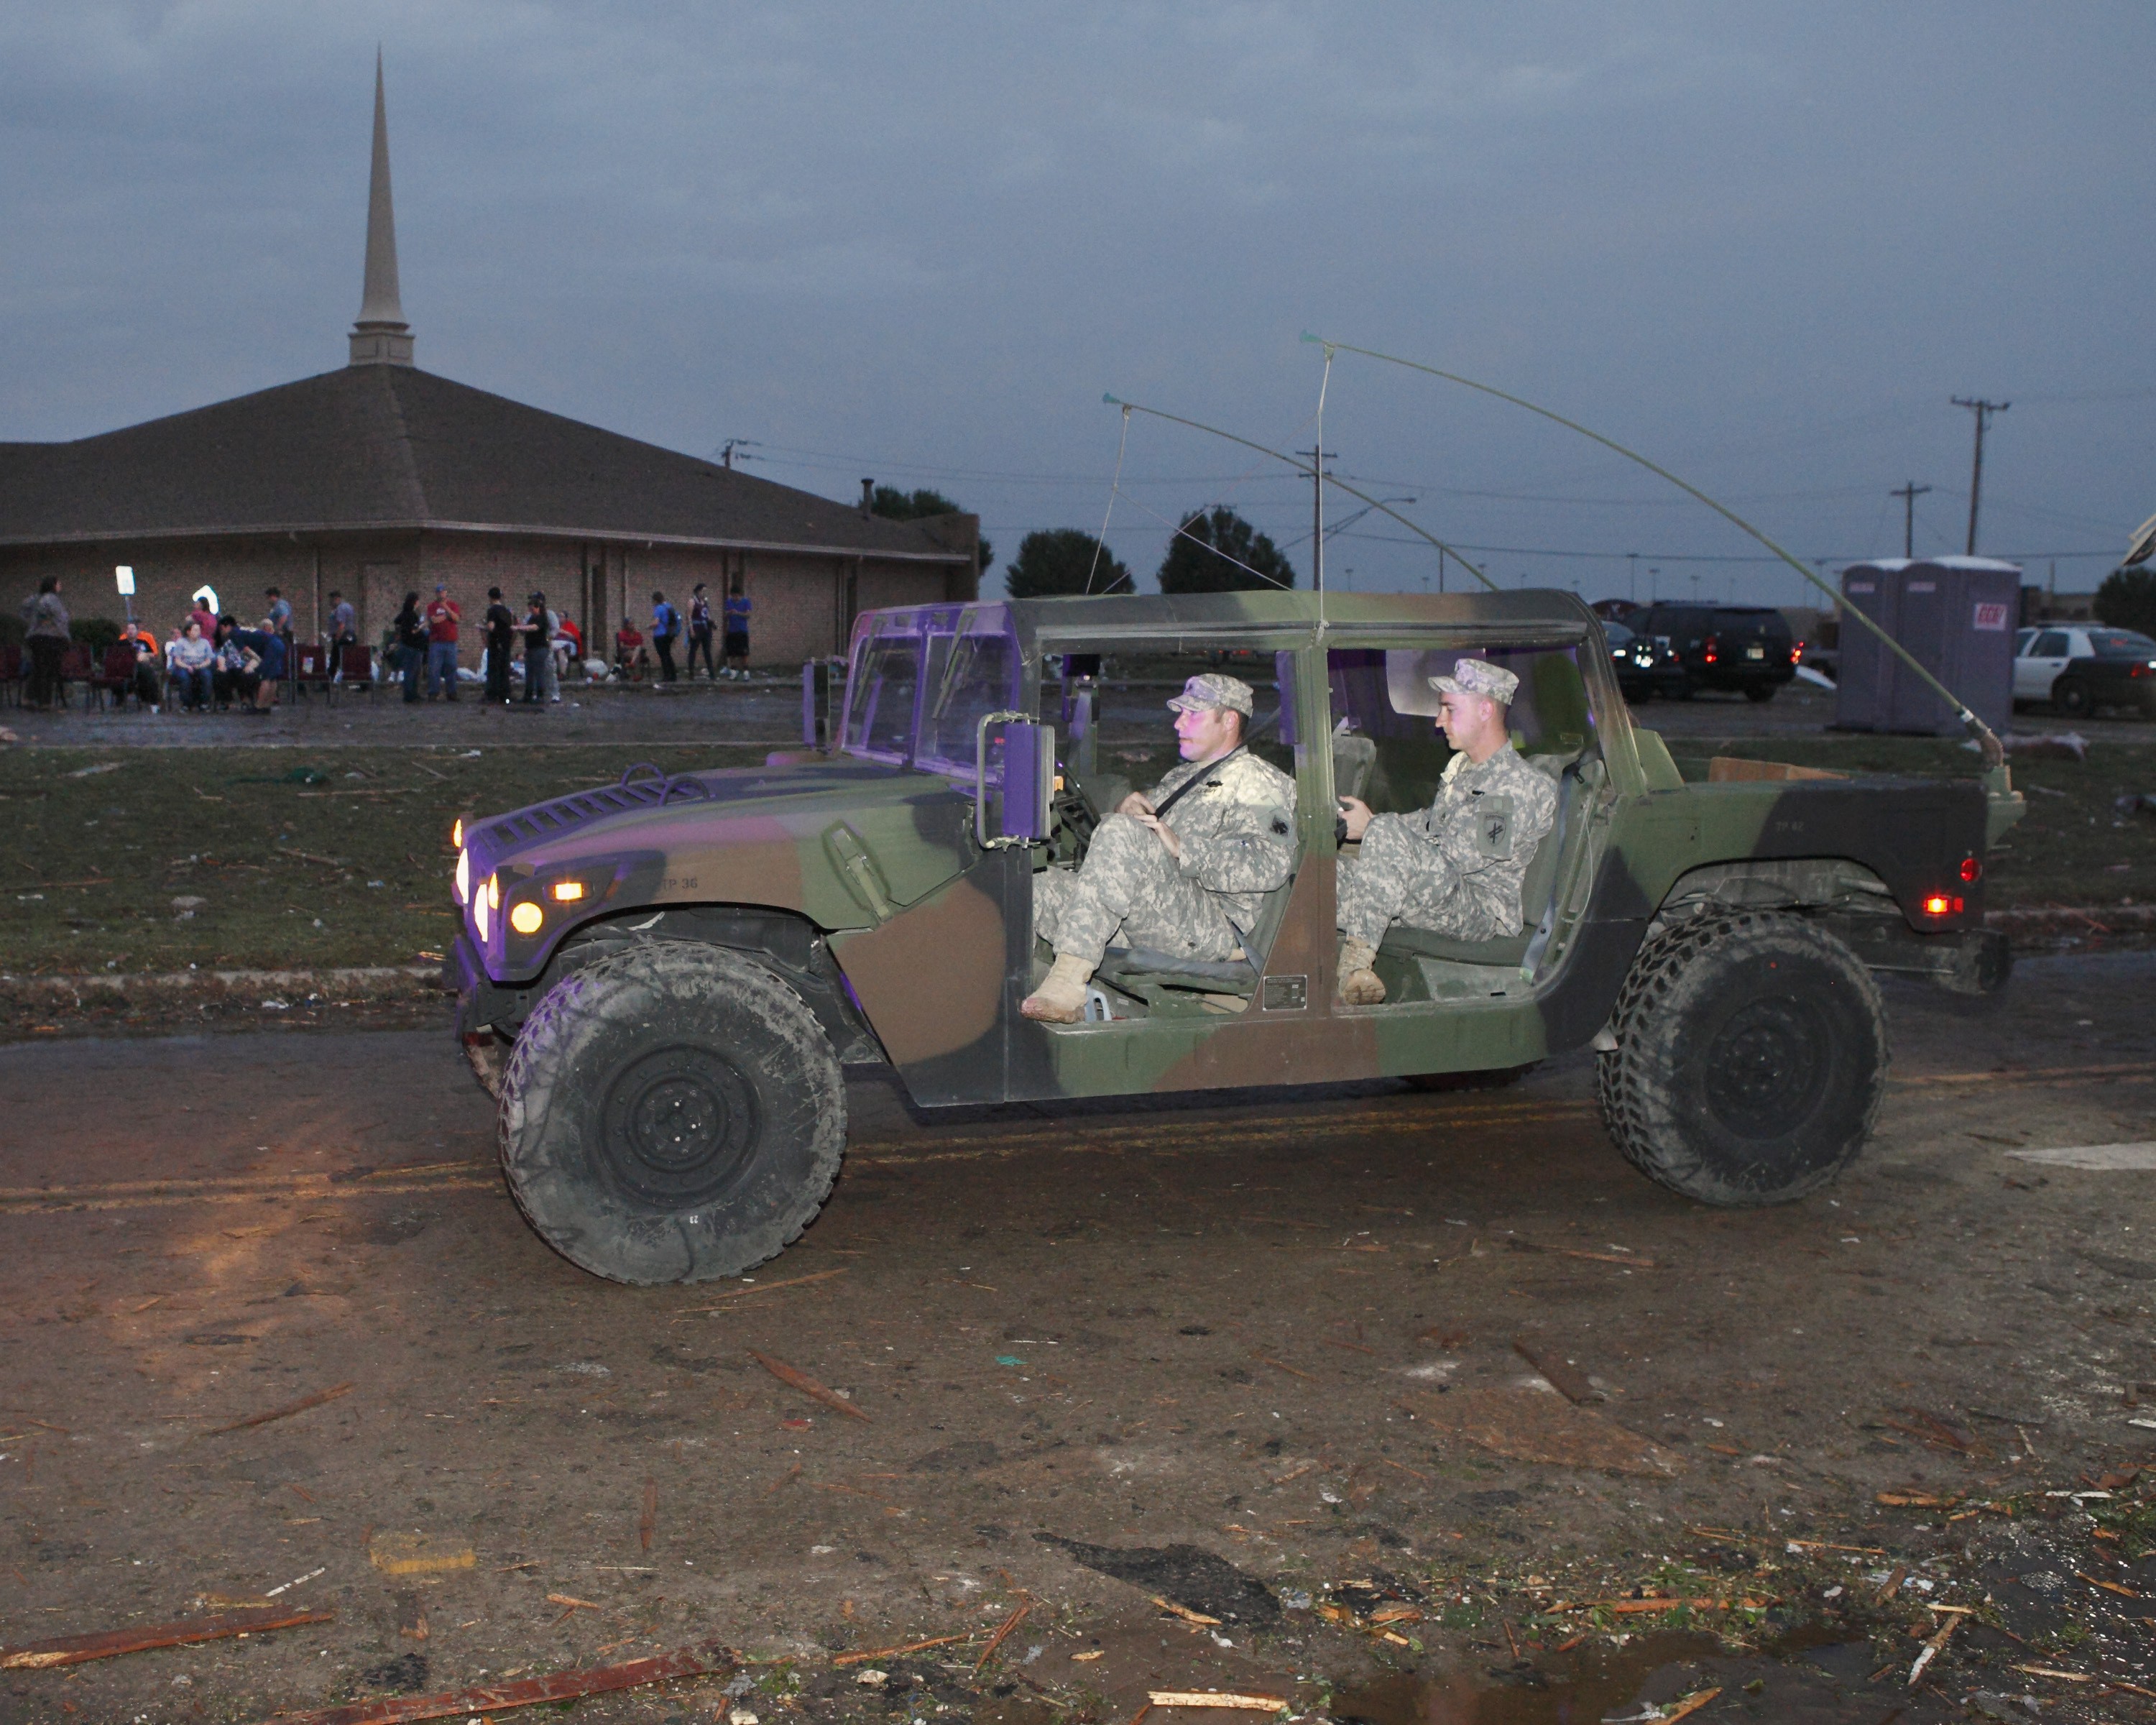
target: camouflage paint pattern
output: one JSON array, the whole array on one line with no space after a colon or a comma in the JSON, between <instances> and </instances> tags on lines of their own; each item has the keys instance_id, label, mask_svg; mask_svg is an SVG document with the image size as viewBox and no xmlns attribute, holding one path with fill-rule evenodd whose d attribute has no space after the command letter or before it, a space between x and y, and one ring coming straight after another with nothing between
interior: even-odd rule
<instances>
[{"instance_id":1,"label":"camouflage paint pattern","mask_svg":"<svg viewBox=\"0 0 2156 1725\"><path fill-rule=\"evenodd\" d=\"M646 778L627 800L572 797L476 824L468 839L475 890L499 871L505 894L482 943L470 906L448 971L463 997L462 1025L514 1026L559 968L564 939L615 929L673 932L696 907L754 909L811 955L827 949L846 994L917 1101L930 1105L1506 1068L1588 1043L1602 1026L1653 916L1687 879L1718 880L1716 893L1789 891L1815 914L1832 915L1835 893L1871 894L1864 908L1897 908L1902 944L1948 942L1982 926L1984 848L2020 814L2020 798L2000 784L1885 779L1684 784L1658 737L1632 726L1593 614L1571 593L1527 591L1435 596L1270 593L1016 602L947 610L1009 628L1019 647L1016 706L1034 707L1043 656L1063 651L1241 649L1294 655L1295 845L1301 860L1255 992L1245 1008L1054 1028L1024 1019L1017 1006L1033 983L1032 859L1025 848L982 849L969 779L846 755L690 776L696 788L658 793ZM1329 737L1333 718L1326 654L1332 649L1582 646L1578 657L1597 760L1563 842L1552 934L1531 975L1519 964L1455 966L1441 994L1356 1009L1335 999L1335 801ZM526 938L506 926L517 901L541 903L543 925ZM546 896L564 880L587 888L571 906ZM756 951L766 936L711 937Z\"/></svg>"}]
</instances>

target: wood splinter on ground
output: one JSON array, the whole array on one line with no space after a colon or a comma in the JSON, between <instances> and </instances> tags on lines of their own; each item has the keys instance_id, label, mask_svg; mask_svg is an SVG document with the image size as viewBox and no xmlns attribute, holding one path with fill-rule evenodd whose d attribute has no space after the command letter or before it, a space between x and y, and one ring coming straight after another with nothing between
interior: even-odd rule
<instances>
[{"instance_id":1,"label":"wood splinter on ground","mask_svg":"<svg viewBox=\"0 0 2156 1725\"><path fill-rule=\"evenodd\" d=\"M0 1670L40 1669L80 1663L141 1651L195 1643L335 1620L333 1611L272 1609L236 1612L39 1641L0 1651Z\"/></svg>"},{"instance_id":2,"label":"wood splinter on ground","mask_svg":"<svg viewBox=\"0 0 2156 1725\"><path fill-rule=\"evenodd\" d=\"M658 1497L655 1479L648 1478L644 1482L642 1512L639 1522L640 1550L647 1553L650 1550L656 1527Z\"/></svg>"},{"instance_id":3,"label":"wood splinter on ground","mask_svg":"<svg viewBox=\"0 0 2156 1725\"><path fill-rule=\"evenodd\" d=\"M1151 1707L1169 1708L1219 1708L1250 1711L1286 1712L1292 1707L1288 1698L1272 1695L1214 1691L1149 1691L1148 1703Z\"/></svg>"},{"instance_id":4,"label":"wood splinter on ground","mask_svg":"<svg viewBox=\"0 0 2156 1725\"><path fill-rule=\"evenodd\" d=\"M957 1635L927 1639L899 1645L853 1651L835 1656L832 1662L835 1666L847 1666L887 1657L892 1657L944 1645L957 1644L972 1639L969 1635Z\"/></svg>"},{"instance_id":5,"label":"wood splinter on ground","mask_svg":"<svg viewBox=\"0 0 2156 1725\"><path fill-rule=\"evenodd\" d=\"M274 1725L403 1725L403 1722L470 1717L534 1705L619 1691L683 1677L730 1676L741 1668L737 1659L715 1643L708 1649L686 1649L610 1666L567 1671L544 1676L423 1697L392 1697L303 1713L279 1713Z\"/></svg>"},{"instance_id":6,"label":"wood splinter on ground","mask_svg":"<svg viewBox=\"0 0 2156 1725\"><path fill-rule=\"evenodd\" d=\"M977 1676L1004 1643L1028 1617L1033 1608L1034 1601L1028 1597L1009 1615L998 1628L976 1663L974 1671Z\"/></svg>"},{"instance_id":7,"label":"wood splinter on ground","mask_svg":"<svg viewBox=\"0 0 2156 1725\"><path fill-rule=\"evenodd\" d=\"M866 1423L871 1419L866 1412L792 1365L755 1349L748 1349L749 1356L776 1378L832 1409Z\"/></svg>"},{"instance_id":8,"label":"wood splinter on ground","mask_svg":"<svg viewBox=\"0 0 2156 1725\"><path fill-rule=\"evenodd\" d=\"M256 1427L297 1414L342 1397L352 1391L356 1385L351 1382L345 1382L272 1409L212 1430L205 1435L217 1435Z\"/></svg>"},{"instance_id":9,"label":"wood splinter on ground","mask_svg":"<svg viewBox=\"0 0 2156 1725\"><path fill-rule=\"evenodd\" d=\"M1525 1338L1515 1338L1512 1344L1513 1350L1568 1400L1576 1404L1604 1399L1602 1393L1593 1387L1585 1373L1573 1367L1553 1347Z\"/></svg>"}]
</instances>

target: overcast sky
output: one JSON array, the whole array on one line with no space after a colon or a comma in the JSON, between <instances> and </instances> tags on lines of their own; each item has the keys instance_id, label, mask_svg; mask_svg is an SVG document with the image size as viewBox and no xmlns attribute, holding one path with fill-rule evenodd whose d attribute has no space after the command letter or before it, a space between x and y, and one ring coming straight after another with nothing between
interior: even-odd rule
<instances>
[{"instance_id":1,"label":"overcast sky","mask_svg":"<svg viewBox=\"0 0 2156 1725\"><path fill-rule=\"evenodd\" d=\"M1899 553L1902 482L1917 482L1917 550L1960 551L1966 530L1972 418L1951 396L2012 401L1990 431L1979 547L2086 589L2156 503L2156 353L2148 310L2156 150L2145 100L2156 10L2142 4L1152 5L348 3L335 8L218 0L175 4L0 4L0 439L77 438L337 367L360 295L374 48L385 54L404 305L428 370L698 455L745 438L761 475L841 497L862 477L937 487L979 512L1004 562L1030 528L1101 525L1119 426L1104 390L1281 447L1309 445L1322 362L1303 330L1461 370L1577 417L1671 465L1810 559ZM1342 475L1481 557L1496 578L1622 595L1628 585L1796 602L1799 583L1715 517L1567 432L1430 379L1343 355L1332 367L1324 432ZM1108 541L1144 577L1182 511L1226 501L1273 534L1308 580L1309 486L1226 443L1142 418L1132 423ZM1373 515L1327 543L1329 578L1362 588L1419 586L1435 557Z\"/></svg>"}]
</instances>

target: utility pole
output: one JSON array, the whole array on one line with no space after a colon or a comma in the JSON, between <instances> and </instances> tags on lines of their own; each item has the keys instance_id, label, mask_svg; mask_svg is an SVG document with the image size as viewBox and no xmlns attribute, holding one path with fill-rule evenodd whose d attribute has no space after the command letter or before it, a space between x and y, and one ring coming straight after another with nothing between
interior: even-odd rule
<instances>
[{"instance_id":1,"label":"utility pole","mask_svg":"<svg viewBox=\"0 0 2156 1725\"><path fill-rule=\"evenodd\" d=\"M1441 546L1439 549L1438 583L1438 591L1441 595L1445 591L1445 564L1446 552ZM1425 590L1427 590L1427 577L1425 577Z\"/></svg>"},{"instance_id":2,"label":"utility pole","mask_svg":"<svg viewBox=\"0 0 2156 1725\"><path fill-rule=\"evenodd\" d=\"M1628 561L1628 602L1636 603L1636 578L1638 568L1639 552L1626 553Z\"/></svg>"},{"instance_id":3,"label":"utility pole","mask_svg":"<svg viewBox=\"0 0 2156 1725\"><path fill-rule=\"evenodd\" d=\"M1902 498L1905 503L1905 559L1913 559L1913 503L1914 496L1928 493L1933 488L1929 485L1917 485L1912 480L1905 483L1905 486L1890 491L1889 495ZM1972 512L1971 544L1974 544L1974 509ZM1979 452L1981 434L1979 430Z\"/></svg>"},{"instance_id":4,"label":"utility pole","mask_svg":"<svg viewBox=\"0 0 2156 1725\"><path fill-rule=\"evenodd\" d=\"M1313 590L1321 593L1324 591L1323 558L1323 461L1327 459L1337 459L1338 451L1328 452L1317 446L1308 451L1294 451L1297 454L1311 457L1312 464L1313 490Z\"/></svg>"},{"instance_id":5,"label":"utility pole","mask_svg":"<svg viewBox=\"0 0 2156 1725\"><path fill-rule=\"evenodd\" d=\"M2010 409L2011 402L1992 403L1982 398L1953 398L1953 404L1971 410L1974 418L1974 443L1966 553L1973 557L1976 552L1984 434L1992 414Z\"/></svg>"}]
</instances>

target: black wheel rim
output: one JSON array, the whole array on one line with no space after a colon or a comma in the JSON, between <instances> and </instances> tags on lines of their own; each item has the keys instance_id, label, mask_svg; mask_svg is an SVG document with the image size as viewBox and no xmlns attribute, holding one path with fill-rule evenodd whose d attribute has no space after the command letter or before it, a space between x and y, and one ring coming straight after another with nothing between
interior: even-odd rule
<instances>
[{"instance_id":1,"label":"black wheel rim","mask_svg":"<svg viewBox=\"0 0 2156 1725\"><path fill-rule=\"evenodd\" d=\"M606 1088L595 1158L613 1185L636 1202L666 1211L690 1209L718 1199L738 1180L753 1157L759 1133L755 1092L733 1063L712 1049L683 1044L649 1050L625 1064Z\"/></svg>"},{"instance_id":2,"label":"black wheel rim","mask_svg":"<svg viewBox=\"0 0 2156 1725\"><path fill-rule=\"evenodd\" d=\"M1811 1117L1824 1091L1830 1065L1830 1029L1816 1009L1798 999L1781 997L1751 999L1730 1015L1709 1044L1703 1062L1705 1099L1722 1127L1736 1136L1755 1140L1782 1138L1801 1127Z\"/></svg>"}]
</instances>

